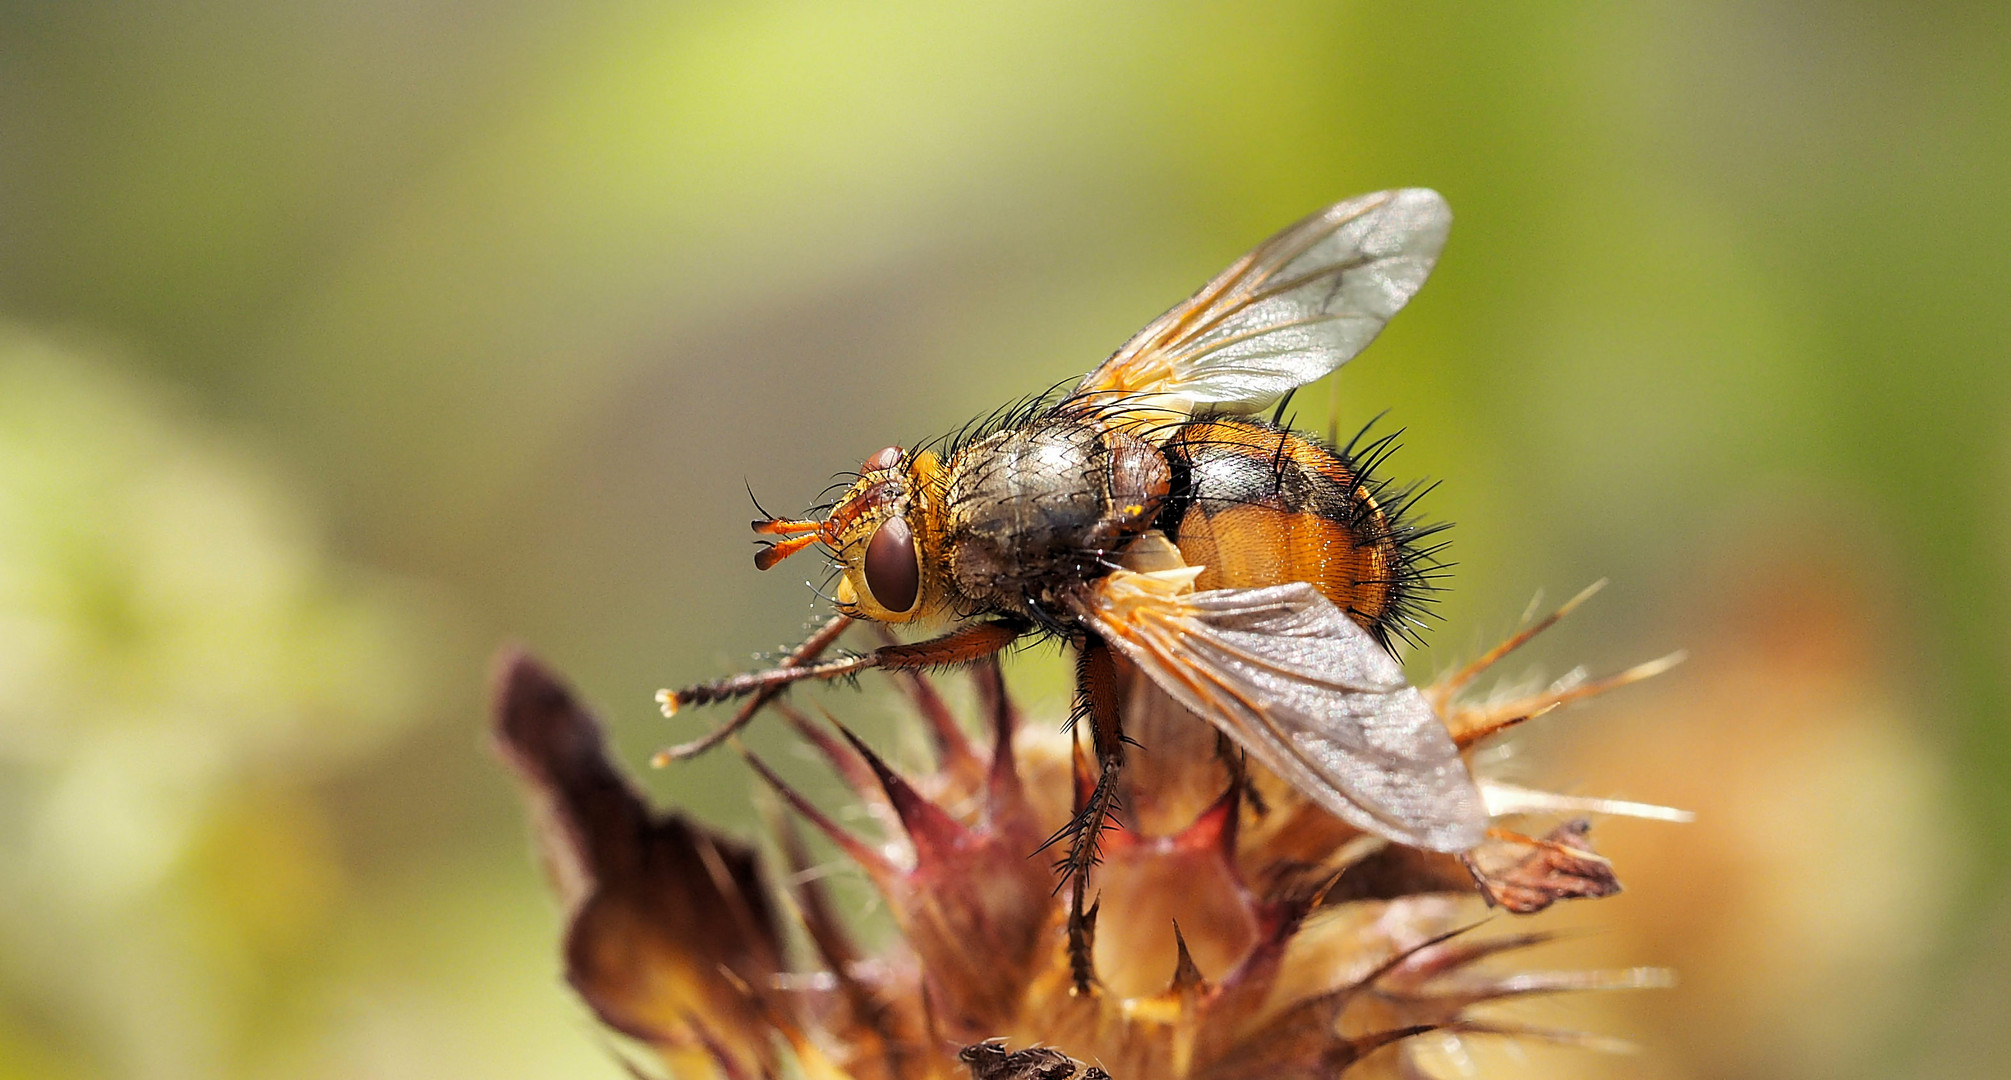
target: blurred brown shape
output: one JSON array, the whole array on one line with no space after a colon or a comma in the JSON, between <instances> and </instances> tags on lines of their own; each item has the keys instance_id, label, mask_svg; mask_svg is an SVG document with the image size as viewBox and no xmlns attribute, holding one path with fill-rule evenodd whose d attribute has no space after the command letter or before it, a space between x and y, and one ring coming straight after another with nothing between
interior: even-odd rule
<instances>
[{"instance_id":1,"label":"blurred brown shape","mask_svg":"<svg viewBox=\"0 0 2011 1080\"><path fill-rule=\"evenodd\" d=\"M1580 817L1559 825L1541 839L1510 837L1503 846L1522 849L1525 853L1507 865L1495 867L1485 865L1476 858L1475 865L1488 901L1516 914L1534 914L1563 899L1602 898L1618 893L1621 888L1610 862L1591 850L1587 839L1592 823Z\"/></svg>"},{"instance_id":2,"label":"blurred brown shape","mask_svg":"<svg viewBox=\"0 0 2011 1080\"><path fill-rule=\"evenodd\" d=\"M972 1080L1072 1080L1109 1080L1108 1074L1098 1067L1087 1066L1051 1049L1038 1047L1009 1052L999 1042L983 1042L966 1047L958 1056L969 1068Z\"/></svg>"},{"instance_id":3,"label":"blurred brown shape","mask_svg":"<svg viewBox=\"0 0 2011 1080\"><path fill-rule=\"evenodd\" d=\"M510 653L499 660L494 693L497 746L538 802L542 854L570 916L564 947L568 980L607 1025L660 1049L679 1075L734 1077L773 1074L777 1065L765 993L782 967L778 934L752 852L676 815L656 816L606 758L601 727L551 674L525 655Z\"/></svg>"}]
</instances>

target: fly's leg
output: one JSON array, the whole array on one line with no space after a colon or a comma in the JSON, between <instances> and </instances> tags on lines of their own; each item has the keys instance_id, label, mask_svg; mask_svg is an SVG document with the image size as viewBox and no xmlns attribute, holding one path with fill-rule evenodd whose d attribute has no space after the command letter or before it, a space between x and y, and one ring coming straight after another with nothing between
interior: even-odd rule
<instances>
[{"instance_id":1,"label":"fly's leg","mask_svg":"<svg viewBox=\"0 0 2011 1080\"><path fill-rule=\"evenodd\" d=\"M777 687L759 692L736 713L730 722L699 739L658 751L651 759L651 766L661 768L674 761L694 757L720 744L746 726L782 689ZM854 620L848 616L840 614L830 619L805 641L790 652L783 662L782 668L800 667L815 661L830 647ZM658 696L662 702L670 691L661 691Z\"/></svg>"},{"instance_id":2,"label":"fly's leg","mask_svg":"<svg viewBox=\"0 0 2011 1080\"><path fill-rule=\"evenodd\" d=\"M667 718L686 706L707 704L755 695L757 700L717 733L669 752L672 758L687 757L716 745L751 718L754 708L787 687L799 681L824 681L848 676L870 669L919 670L968 663L1001 651L1028 630L1025 623L1003 619L970 624L936 638L910 644L887 645L862 654L819 660L813 658L832 642L851 619L839 615L793 655L791 661L815 644L817 648L796 662L763 671L740 674L674 691L662 690L656 696Z\"/></svg>"},{"instance_id":3,"label":"fly's leg","mask_svg":"<svg viewBox=\"0 0 2011 1080\"><path fill-rule=\"evenodd\" d=\"M1094 978L1092 955L1097 905L1088 902L1088 877L1100 857L1100 841L1117 803L1116 781L1123 761L1123 738L1118 707L1118 676L1111 650L1099 639L1091 637L1084 641L1078 656L1078 722L1086 719L1092 723L1092 743L1100 769L1094 786L1076 817L1042 848L1068 838L1068 851L1056 864L1063 877L1057 888L1069 887L1068 949L1075 993L1088 993Z\"/></svg>"}]
</instances>

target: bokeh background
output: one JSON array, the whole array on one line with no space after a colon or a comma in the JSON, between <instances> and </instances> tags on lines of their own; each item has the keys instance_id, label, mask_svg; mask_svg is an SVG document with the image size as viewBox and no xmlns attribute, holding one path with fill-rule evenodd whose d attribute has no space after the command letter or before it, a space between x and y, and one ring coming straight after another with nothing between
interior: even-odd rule
<instances>
[{"instance_id":1,"label":"bokeh background","mask_svg":"<svg viewBox=\"0 0 2011 1080\"><path fill-rule=\"evenodd\" d=\"M737 668L794 637L820 607L795 570L750 569L748 484L778 511L807 505L832 472L1079 372L1269 231L1332 199L1393 185L1438 187L1458 218L1433 282L1363 359L1297 401L1302 426L1405 427L1395 473L1444 478L1424 509L1457 523L1443 624L1410 663L1421 680L1507 633L1533 597L1615 583L1514 668L1533 678L1692 650L1676 674L1539 723L1496 768L1535 783L1686 805L1696 825L1603 824L1629 893L1559 919L1598 929L1558 947L1555 963L1675 966L1677 988L1535 1004L1540 1020L1634 1039L1636 1055L1494 1047L1478 1074L1679 1078L2011 1075L2010 731L2006 720L2011 568L2011 9L1996 3L1016 5L468 2L8 2L0 5L0 1075L45 1078L617 1077L617 1065L557 978L557 914L529 857L516 795L484 746L486 657L506 639L535 647L601 707L630 763L700 728L656 716L653 689ZM753 828L747 775L724 755L643 777L654 793L738 830ZM1025 698L1055 703L1065 685L1052 656L1024 655L1008 671ZM832 704L891 740L891 709L871 687Z\"/></svg>"}]
</instances>

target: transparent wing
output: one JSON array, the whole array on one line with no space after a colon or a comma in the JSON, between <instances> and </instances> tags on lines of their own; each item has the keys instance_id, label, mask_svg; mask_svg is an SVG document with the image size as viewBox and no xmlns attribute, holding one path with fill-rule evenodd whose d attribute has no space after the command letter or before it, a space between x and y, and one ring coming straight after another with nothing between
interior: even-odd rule
<instances>
[{"instance_id":1,"label":"transparent wing","mask_svg":"<svg viewBox=\"0 0 2011 1080\"><path fill-rule=\"evenodd\" d=\"M1362 350L1424 283L1446 241L1452 215L1444 199L1434 191L1412 187L1356 197L1323 209L1273 236L1223 272L1191 298L1159 317L1082 380L1072 397L1096 407L1137 413L1156 419L1179 418L1198 412L1255 412L1290 390L1328 374Z\"/></svg>"},{"instance_id":2,"label":"transparent wing","mask_svg":"<svg viewBox=\"0 0 2011 1080\"><path fill-rule=\"evenodd\" d=\"M1450 736L1424 697L1408 684L1393 657L1309 583L1191 593L1176 587L1192 570L1140 574L1123 570L1100 580L1071 602L1077 614L1176 701L1222 730L1260 762L1336 816L1360 828L1412 846L1441 851L1463 851L1479 843L1487 820L1483 801Z\"/></svg>"}]
</instances>

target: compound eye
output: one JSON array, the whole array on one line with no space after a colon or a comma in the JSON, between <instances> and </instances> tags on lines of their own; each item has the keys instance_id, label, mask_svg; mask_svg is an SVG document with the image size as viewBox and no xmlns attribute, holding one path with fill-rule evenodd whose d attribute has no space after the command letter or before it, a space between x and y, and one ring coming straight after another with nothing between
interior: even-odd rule
<instances>
[{"instance_id":1,"label":"compound eye","mask_svg":"<svg viewBox=\"0 0 2011 1080\"><path fill-rule=\"evenodd\" d=\"M909 611L916 604L919 588L919 565L912 532L904 518L895 515L880 525L868 545L864 562L865 581L876 602L889 611L899 613Z\"/></svg>"},{"instance_id":2,"label":"compound eye","mask_svg":"<svg viewBox=\"0 0 2011 1080\"><path fill-rule=\"evenodd\" d=\"M866 473L893 468L899 464L902 452L901 448L897 446L889 446L875 453L865 460L861 468L861 473Z\"/></svg>"}]
</instances>

